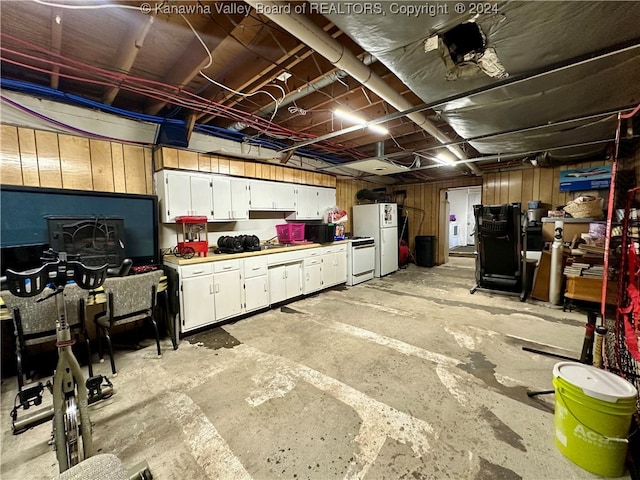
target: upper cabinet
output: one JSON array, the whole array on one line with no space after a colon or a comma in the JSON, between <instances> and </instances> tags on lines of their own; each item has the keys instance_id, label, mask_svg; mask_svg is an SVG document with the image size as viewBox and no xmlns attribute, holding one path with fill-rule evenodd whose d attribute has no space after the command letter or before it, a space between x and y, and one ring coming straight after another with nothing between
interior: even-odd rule
<instances>
[{"instance_id":1,"label":"upper cabinet","mask_svg":"<svg viewBox=\"0 0 640 480\"><path fill-rule=\"evenodd\" d=\"M296 207L296 185L288 183L271 182L259 180L251 180L249 183L249 188L250 210L279 211L295 211Z\"/></svg>"},{"instance_id":2,"label":"upper cabinet","mask_svg":"<svg viewBox=\"0 0 640 480\"><path fill-rule=\"evenodd\" d=\"M244 179L213 175L212 177L213 187L213 220L230 220L247 219L249 215L248 181Z\"/></svg>"},{"instance_id":3,"label":"upper cabinet","mask_svg":"<svg viewBox=\"0 0 640 480\"><path fill-rule=\"evenodd\" d=\"M155 174L156 191L159 198L160 210L160 218L162 222L167 223L175 222L176 217L183 216L205 216L209 220L213 220L212 190L212 182L209 175L189 172L163 170Z\"/></svg>"},{"instance_id":4,"label":"upper cabinet","mask_svg":"<svg viewBox=\"0 0 640 480\"><path fill-rule=\"evenodd\" d=\"M156 192L159 198L161 223L173 223L178 216L205 216L209 222L249 219L249 211L266 211L295 212L296 219L315 220L321 219L326 209L335 205L336 197L336 189L281 182L248 179L216 174L164 169L155 173Z\"/></svg>"},{"instance_id":5,"label":"upper cabinet","mask_svg":"<svg viewBox=\"0 0 640 480\"><path fill-rule=\"evenodd\" d=\"M336 201L336 190L331 188L326 188L311 186L301 185L297 187L297 194L296 219L301 220L315 220L322 219L326 210L334 206Z\"/></svg>"}]
</instances>

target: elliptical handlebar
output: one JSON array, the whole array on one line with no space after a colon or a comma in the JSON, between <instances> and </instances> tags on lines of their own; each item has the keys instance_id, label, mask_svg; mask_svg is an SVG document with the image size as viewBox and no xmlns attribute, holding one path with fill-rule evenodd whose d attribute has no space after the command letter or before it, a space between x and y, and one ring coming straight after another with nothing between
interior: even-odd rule
<instances>
[{"instance_id":1,"label":"elliptical handlebar","mask_svg":"<svg viewBox=\"0 0 640 480\"><path fill-rule=\"evenodd\" d=\"M39 268L22 272L17 272L10 269L6 270L6 286L12 294L19 297L31 297L40 294L48 284L52 283L61 290L68 281L73 281L81 288L87 290L95 289L103 285L106 276L108 264L97 267L86 266L79 261L79 255L71 255L64 252L56 252L52 249L43 252L42 260L44 264Z\"/></svg>"}]
</instances>

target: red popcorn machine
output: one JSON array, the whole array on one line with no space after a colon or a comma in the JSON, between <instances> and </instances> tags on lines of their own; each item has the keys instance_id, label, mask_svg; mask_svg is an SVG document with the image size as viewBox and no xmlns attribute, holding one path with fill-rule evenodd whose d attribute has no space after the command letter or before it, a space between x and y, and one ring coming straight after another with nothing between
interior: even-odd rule
<instances>
[{"instance_id":1,"label":"red popcorn machine","mask_svg":"<svg viewBox=\"0 0 640 480\"><path fill-rule=\"evenodd\" d=\"M180 216L176 218L176 225L177 245L174 251L174 255L188 259L193 257L196 253L200 256L207 256L209 246L208 241L207 216ZM182 241L180 241L180 232L182 235Z\"/></svg>"}]
</instances>

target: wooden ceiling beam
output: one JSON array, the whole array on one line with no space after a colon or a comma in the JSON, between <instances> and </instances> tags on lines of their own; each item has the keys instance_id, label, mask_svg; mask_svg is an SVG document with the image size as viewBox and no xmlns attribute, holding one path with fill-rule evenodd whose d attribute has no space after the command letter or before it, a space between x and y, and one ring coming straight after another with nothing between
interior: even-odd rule
<instances>
[{"instance_id":1,"label":"wooden ceiling beam","mask_svg":"<svg viewBox=\"0 0 640 480\"><path fill-rule=\"evenodd\" d=\"M51 15L51 51L55 54L60 54L62 43L62 11L54 8ZM57 90L59 86L59 66L53 65L52 72L50 79L50 87Z\"/></svg>"},{"instance_id":2,"label":"wooden ceiling beam","mask_svg":"<svg viewBox=\"0 0 640 480\"><path fill-rule=\"evenodd\" d=\"M314 51L310 49L304 44L300 44L288 51L261 71L248 79L237 85L235 89L244 93L253 93L260 90L266 85L272 81L278 71L286 71L301 63L312 55ZM234 106L242 102L242 98L229 92L223 98L220 102L228 106ZM202 123L207 123L217 116L210 114L201 114L199 120ZM330 35L334 38L338 38L344 32L337 30ZM333 28L335 24L329 23L322 28L327 32Z\"/></svg>"},{"instance_id":3,"label":"wooden ceiling beam","mask_svg":"<svg viewBox=\"0 0 640 480\"><path fill-rule=\"evenodd\" d=\"M188 45L176 59L163 80L167 84L182 88L188 85L210 61L209 56L198 39L194 37ZM228 22L222 25L212 21L208 22L204 28L200 29L199 34L211 53L212 57L216 60L214 54L220 52L222 43L228 38L227 30L233 29L235 24L238 28L242 28L244 16L237 15L217 16L217 22ZM145 109L145 113L155 115L166 106L168 102L154 102Z\"/></svg>"},{"instance_id":4,"label":"wooden ceiling beam","mask_svg":"<svg viewBox=\"0 0 640 480\"><path fill-rule=\"evenodd\" d=\"M113 61L114 68L119 72L127 74L129 73L134 63L136 58L142 47L145 39L153 23L154 19L153 15L148 15L143 21L138 24L136 28L129 30L125 38L119 45L118 50ZM110 106L120 91L120 87L115 86L108 89L103 96L102 102Z\"/></svg>"}]
</instances>

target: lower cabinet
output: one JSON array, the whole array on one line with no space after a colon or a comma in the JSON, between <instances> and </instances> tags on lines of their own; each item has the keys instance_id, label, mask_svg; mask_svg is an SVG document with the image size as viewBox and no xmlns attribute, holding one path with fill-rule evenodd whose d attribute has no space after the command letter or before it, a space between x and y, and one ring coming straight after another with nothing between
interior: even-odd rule
<instances>
[{"instance_id":1,"label":"lower cabinet","mask_svg":"<svg viewBox=\"0 0 640 480\"><path fill-rule=\"evenodd\" d=\"M322 257L322 272L323 288L325 288L347 282L347 272L346 245L339 245L323 248Z\"/></svg>"},{"instance_id":2,"label":"lower cabinet","mask_svg":"<svg viewBox=\"0 0 640 480\"><path fill-rule=\"evenodd\" d=\"M179 275L180 318L181 332L184 333L244 314L255 311L306 294L312 293L346 281L346 245L336 245L293 252L254 256L241 259L222 260L181 266L167 263L168 267L177 270Z\"/></svg>"},{"instance_id":3,"label":"lower cabinet","mask_svg":"<svg viewBox=\"0 0 640 480\"><path fill-rule=\"evenodd\" d=\"M265 256L258 256L260 257L248 258L243 261L243 275L244 283L242 291L243 295L243 312L249 312L264 308L269 306L269 284L267 272L267 264Z\"/></svg>"},{"instance_id":4,"label":"lower cabinet","mask_svg":"<svg viewBox=\"0 0 640 480\"><path fill-rule=\"evenodd\" d=\"M214 270L214 286L215 308L215 321L221 321L239 315L242 311L242 281L240 273L240 260L228 260L228 261L213 262Z\"/></svg>"},{"instance_id":5,"label":"lower cabinet","mask_svg":"<svg viewBox=\"0 0 640 480\"><path fill-rule=\"evenodd\" d=\"M179 268L180 282L180 317L181 331L186 332L215 322L215 313L213 277L213 264L198 264Z\"/></svg>"},{"instance_id":6,"label":"lower cabinet","mask_svg":"<svg viewBox=\"0 0 640 480\"><path fill-rule=\"evenodd\" d=\"M276 265L272 265L268 267L269 295L270 303L275 304L300 295L302 294L302 262L295 262L295 263Z\"/></svg>"},{"instance_id":7,"label":"lower cabinet","mask_svg":"<svg viewBox=\"0 0 640 480\"><path fill-rule=\"evenodd\" d=\"M323 288L322 259L321 255L305 259L304 262L304 294L309 294L317 291Z\"/></svg>"}]
</instances>

